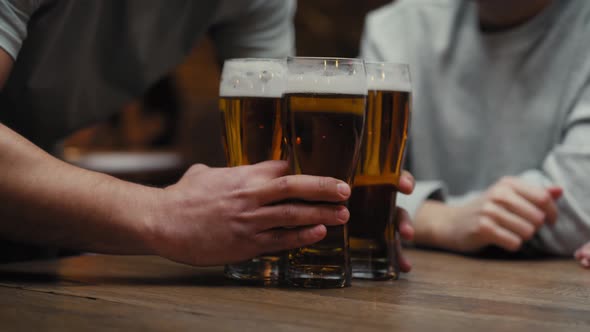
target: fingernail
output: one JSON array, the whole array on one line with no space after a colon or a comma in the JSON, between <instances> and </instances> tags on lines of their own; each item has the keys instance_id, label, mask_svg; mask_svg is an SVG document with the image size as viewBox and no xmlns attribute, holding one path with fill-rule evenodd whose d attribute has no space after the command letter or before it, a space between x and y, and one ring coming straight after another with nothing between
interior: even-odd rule
<instances>
[{"instance_id":1,"label":"fingernail","mask_svg":"<svg viewBox=\"0 0 590 332\"><path fill-rule=\"evenodd\" d=\"M350 214L348 210L349 209L342 207L337 213L337 218L342 222L346 222L349 220Z\"/></svg>"},{"instance_id":2,"label":"fingernail","mask_svg":"<svg viewBox=\"0 0 590 332\"><path fill-rule=\"evenodd\" d=\"M312 237L316 237L319 238L315 240L320 240L324 238L326 234L327 231L325 226L323 225L316 225L316 226L312 228L309 230L311 233Z\"/></svg>"},{"instance_id":3,"label":"fingernail","mask_svg":"<svg viewBox=\"0 0 590 332\"><path fill-rule=\"evenodd\" d=\"M339 183L337 186L338 193L345 198L349 198L347 197L349 196L351 191L349 186L345 183Z\"/></svg>"}]
</instances>

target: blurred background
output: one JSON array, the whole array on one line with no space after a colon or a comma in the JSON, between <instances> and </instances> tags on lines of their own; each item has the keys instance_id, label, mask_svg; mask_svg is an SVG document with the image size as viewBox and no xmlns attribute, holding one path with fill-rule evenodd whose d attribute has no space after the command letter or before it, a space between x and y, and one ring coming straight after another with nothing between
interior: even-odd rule
<instances>
[{"instance_id":1,"label":"blurred background","mask_svg":"<svg viewBox=\"0 0 590 332\"><path fill-rule=\"evenodd\" d=\"M81 130L65 140L59 150L62 158L80 166L108 173L127 180L155 185L165 185L175 182L190 165L197 162L213 166L225 166L225 159L221 142L220 119L217 102L220 66L215 57L215 49L206 36L196 44L192 53L167 77L155 84L142 98L124 106L122 112L103 123ZM392 1L390 0L299 0L295 23L297 55L353 57L357 56L365 15L370 11Z\"/></svg>"}]
</instances>

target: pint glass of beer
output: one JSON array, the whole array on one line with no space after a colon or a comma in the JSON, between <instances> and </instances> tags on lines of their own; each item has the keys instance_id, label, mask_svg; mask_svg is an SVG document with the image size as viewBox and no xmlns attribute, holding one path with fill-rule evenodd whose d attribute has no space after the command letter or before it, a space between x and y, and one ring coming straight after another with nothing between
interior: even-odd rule
<instances>
[{"instance_id":1,"label":"pint glass of beer","mask_svg":"<svg viewBox=\"0 0 590 332\"><path fill-rule=\"evenodd\" d=\"M351 260L354 278L379 280L396 279L400 276L397 258L399 237L395 216L397 188L403 164L409 127L411 102L411 86L409 66L404 64L366 62L368 93L368 106L362 147L354 181L349 207L351 215L349 223Z\"/></svg>"},{"instance_id":2,"label":"pint glass of beer","mask_svg":"<svg viewBox=\"0 0 590 332\"><path fill-rule=\"evenodd\" d=\"M282 112L281 108L286 76L286 61L277 59L231 59L224 62L221 80L219 106L222 118L223 142L229 167L258 163L267 160L281 160L283 139L282 126ZM241 263L226 265L225 270L226 275L233 279L271 284L278 283L280 278L281 253L269 253Z\"/></svg>"},{"instance_id":3,"label":"pint glass of beer","mask_svg":"<svg viewBox=\"0 0 590 332\"><path fill-rule=\"evenodd\" d=\"M290 165L293 173L337 178L350 184L357 164L365 118L367 88L363 61L358 59L311 58L287 58L287 85L284 96L285 136L289 152ZM327 227L327 236L319 243L290 251L286 276L288 282L294 286L315 288L342 287L350 284L351 274L348 241L348 225Z\"/></svg>"}]
</instances>

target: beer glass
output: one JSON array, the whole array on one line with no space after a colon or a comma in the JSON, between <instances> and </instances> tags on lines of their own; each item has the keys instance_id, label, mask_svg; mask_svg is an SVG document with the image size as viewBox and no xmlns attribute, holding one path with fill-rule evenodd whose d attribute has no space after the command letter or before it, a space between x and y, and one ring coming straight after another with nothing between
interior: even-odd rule
<instances>
[{"instance_id":1,"label":"beer glass","mask_svg":"<svg viewBox=\"0 0 590 332\"><path fill-rule=\"evenodd\" d=\"M315 58L295 58L287 58L287 84L284 96L285 136L289 152L291 171L295 174L304 174L337 178L350 184L356 168L364 124L367 90L364 63L361 59ZM351 277L350 260L348 244L348 225L327 227L327 236L319 243L289 251L286 279L293 286L316 288L341 287L349 286Z\"/></svg>"},{"instance_id":2,"label":"beer glass","mask_svg":"<svg viewBox=\"0 0 590 332\"><path fill-rule=\"evenodd\" d=\"M349 208L351 215L349 222L351 259L354 278L381 280L395 279L399 277L398 253L399 237L395 216L397 188L404 160L406 144L409 129L411 102L411 86L409 65L378 62L366 62L368 92L367 113L363 142L354 180L351 198L349 202Z\"/></svg>"},{"instance_id":3,"label":"beer glass","mask_svg":"<svg viewBox=\"0 0 590 332\"><path fill-rule=\"evenodd\" d=\"M224 62L220 86L220 93L219 106L223 123L222 129L224 146L229 167L258 163L267 160L281 160L283 136L282 131L281 110L282 100L285 84L286 64L285 60L273 59L231 59ZM230 264L225 266L225 272L227 276L233 279L266 283L278 283L280 277L281 253L270 253L238 264Z\"/></svg>"}]
</instances>

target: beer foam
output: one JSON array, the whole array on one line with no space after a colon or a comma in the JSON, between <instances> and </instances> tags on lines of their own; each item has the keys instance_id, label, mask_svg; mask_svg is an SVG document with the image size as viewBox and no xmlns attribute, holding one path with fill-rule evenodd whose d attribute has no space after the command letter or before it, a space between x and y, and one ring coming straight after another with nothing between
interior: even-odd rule
<instances>
[{"instance_id":1,"label":"beer foam","mask_svg":"<svg viewBox=\"0 0 590 332\"><path fill-rule=\"evenodd\" d=\"M412 89L410 75L410 69L408 65L396 63L374 62L366 62L367 80L368 89L373 90L411 92Z\"/></svg>"},{"instance_id":2,"label":"beer foam","mask_svg":"<svg viewBox=\"0 0 590 332\"><path fill-rule=\"evenodd\" d=\"M371 79L371 77L368 77L367 80L368 89L371 90L391 91L408 92L412 92L411 82L405 82L397 80L379 79Z\"/></svg>"},{"instance_id":3,"label":"beer foam","mask_svg":"<svg viewBox=\"0 0 590 332\"><path fill-rule=\"evenodd\" d=\"M221 97L263 97L272 98L281 97L284 92L286 75L286 68L284 62L276 60L254 59L235 59L224 62L219 92Z\"/></svg>"},{"instance_id":4,"label":"beer foam","mask_svg":"<svg viewBox=\"0 0 590 332\"><path fill-rule=\"evenodd\" d=\"M321 72L312 72L310 73L290 75L287 81L286 93L313 93L334 94L367 95L367 88L364 75L360 76L356 75L349 75L337 73L333 75L327 75Z\"/></svg>"}]
</instances>

